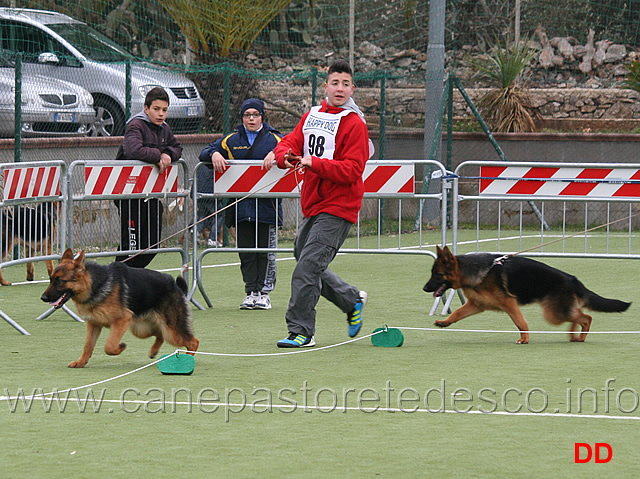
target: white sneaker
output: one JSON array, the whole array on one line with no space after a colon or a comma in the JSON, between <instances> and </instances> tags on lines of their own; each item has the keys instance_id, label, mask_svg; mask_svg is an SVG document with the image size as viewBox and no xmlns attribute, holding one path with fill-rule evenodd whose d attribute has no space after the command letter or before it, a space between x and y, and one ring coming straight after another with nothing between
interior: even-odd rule
<instances>
[{"instance_id":1,"label":"white sneaker","mask_svg":"<svg viewBox=\"0 0 640 479\"><path fill-rule=\"evenodd\" d=\"M254 306L255 309L258 309L267 310L272 308L270 298L268 294L260 293L258 297L255 301Z\"/></svg>"},{"instance_id":2,"label":"white sneaker","mask_svg":"<svg viewBox=\"0 0 640 479\"><path fill-rule=\"evenodd\" d=\"M259 299L259 294L257 293L252 293L248 294L240 305L240 309L243 310L250 310L254 309L255 305L257 299Z\"/></svg>"},{"instance_id":3,"label":"white sneaker","mask_svg":"<svg viewBox=\"0 0 640 479\"><path fill-rule=\"evenodd\" d=\"M207 246L210 247L223 247L223 246L219 241L209 238L207 241Z\"/></svg>"}]
</instances>

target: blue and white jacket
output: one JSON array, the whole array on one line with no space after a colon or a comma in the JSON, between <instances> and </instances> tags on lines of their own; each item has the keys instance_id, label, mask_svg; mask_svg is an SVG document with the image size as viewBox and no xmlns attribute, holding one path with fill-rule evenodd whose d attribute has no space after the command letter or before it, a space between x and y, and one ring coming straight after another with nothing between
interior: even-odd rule
<instances>
[{"instance_id":1,"label":"blue and white jacket","mask_svg":"<svg viewBox=\"0 0 640 479\"><path fill-rule=\"evenodd\" d=\"M282 134L265 122L253 143L258 142L251 153L251 157L246 156L252 146L249 141L244 125L239 124L234 132L210 144L201 151L199 158L200 162L211 163L211 155L217 151L226 159L232 160L237 159L256 159L263 160L266 155L275 148L282 138ZM237 219L234 216L236 209L231 207L227 212L227 225L233 225L236 221L256 221L256 217L259 222L281 226L283 213L281 201L277 201L278 207L277 215L275 210L276 198L261 198L257 200L258 209L256 211L256 198L247 198L237 204Z\"/></svg>"}]
</instances>

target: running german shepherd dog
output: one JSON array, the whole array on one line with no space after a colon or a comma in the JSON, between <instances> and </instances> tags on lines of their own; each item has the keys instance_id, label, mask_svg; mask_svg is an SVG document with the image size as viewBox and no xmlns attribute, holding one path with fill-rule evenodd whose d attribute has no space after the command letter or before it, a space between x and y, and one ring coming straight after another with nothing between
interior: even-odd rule
<instances>
[{"instance_id":1,"label":"running german shepherd dog","mask_svg":"<svg viewBox=\"0 0 640 479\"><path fill-rule=\"evenodd\" d=\"M434 297L441 297L448 288L461 289L467 299L466 303L451 314L446 320L436 321L435 326L446 327L469 316L488 310L506 311L521 332L517 344L525 344L529 342L528 325L519 306L537 302L542 306L544 318L551 324L558 325L564 322L571 322L570 341L585 342L593 317L582 312L582 307L601 312L624 312L632 303L604 298L589 290L574 276L537 261L523 257L481 253L454 256L446 246L442 249L437 246L437 257L432 268L431 277L423 288L425 292L434 292ZM576 333L578 326L582 327L580 334Z\"/></svg>"},{"instance_id":2,"label":"running german shepherd dog","mask_svg":"<svg viewBox=\"0 0 640 479\"><path fill-rule=\"evenodd\" d=\"M85 261L84 250L75 256L69 247L64 253L59 265L54 269L48 287L40 298L58 309L69 299L73 300L80 316L86 321L87 333L83 352L79 359L68 364L72 368L83 368L91 356L102 328L112 328L104 348L108 355L120 355L127 345L120 342L128 327L137 338L156 337L148 356L154 358L165 340L170 344L196 352L200 341L193 335L189 304L186 296L187 284L180 275L175 281L167 274L151 270L130 267L120 261L104 265Z\"/></svg>"}]
</instances>

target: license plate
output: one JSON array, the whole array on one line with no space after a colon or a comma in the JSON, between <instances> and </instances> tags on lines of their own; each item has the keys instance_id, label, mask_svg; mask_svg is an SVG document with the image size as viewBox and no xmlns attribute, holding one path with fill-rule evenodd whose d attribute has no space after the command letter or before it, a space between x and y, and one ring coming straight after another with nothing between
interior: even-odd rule
<instances>
[{"instance_id":1,"label":"license plate","mask_svg":"<svg viewBox=\"0 0 640 479\"><path fill-rule=\"evenodd\" d=\"M67 123L73 123L75 120L75 114L71 112L56 112L54 115L54 122Z\"/></svg>"},{"instance_id":2,"label":"license plate","mask_svg":"<svg viewBox=\"0 0 640 479\"><path fill-rule=\"evenodd\" d=\"M193 107L187 107L187 115L188 117L199 116L199 107L195 106Z\"/></svg>"}]
</instances>

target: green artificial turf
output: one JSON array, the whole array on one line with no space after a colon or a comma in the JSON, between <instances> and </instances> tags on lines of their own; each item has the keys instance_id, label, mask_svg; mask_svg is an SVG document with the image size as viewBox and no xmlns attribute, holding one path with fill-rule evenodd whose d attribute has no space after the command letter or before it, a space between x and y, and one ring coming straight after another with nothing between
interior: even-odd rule
<instances>
[{"instance_id":1,"label":"green artificial turf","mask_svg":"<svg viewBox=\"0 0 640 479\"><path fill-rule=\"evenodd\" d=\"M340 255L330 267L346 280L369 293L361 337L384 325L403 328L404 345L397 348L373 347L370 338L322 349L348 340L345 315L323 298L318 305L316 348L285 356L274 344L287 334L284 318L294 260L279 254L277 288L272 294L273 309L266 311L239 311L244 292L236 253L207 254L202 277L214 307L203 311L193 308L194 331L200 340L200 353L192 376L163 376L155 365L127 374L152 362L146 357L152 342L125 334L126 350L116 358L104 354L105 330L86 369L68 369L67 364L81 355L85 328L60 310L41 322L34 319L48 307L39 299L47 283L20 284L0 288L0 309L32 333L24 337L0 319L0 397L0 416L2 477L89 477L93 478L168 477L597 477L635 477L640 463L635 446L640 442L638 334L591 334L585 344L570 343L566 334L532 334L529 345L516 345L517 330L506 314L487 312L456 324L457 329L505 330L509 333L430 331L435 318L428 315L433 299L422 290L432 264L430 256L388 255ZM634 302L638 296L634 261L554 258L542 261L575 274L590 288L602 295ZM592 331L640 331L635 302L625 314L594 313ZM608 464L574 464L574 444L610 443L614 455ZM539 306L522 308L532 331L566 331L567 327L553 327L542 321ZM17 394L49 393L93 384L52 398L15 400ZM158 256L150 266L158 269L178 268L178 256ZM20 281L25 269L16 266L3 271L9 280ZM37 277L47 276L42 264L36 265ZM165 344L160 354L172 353L176 348Z\"/></svg>"}]
</instances>

